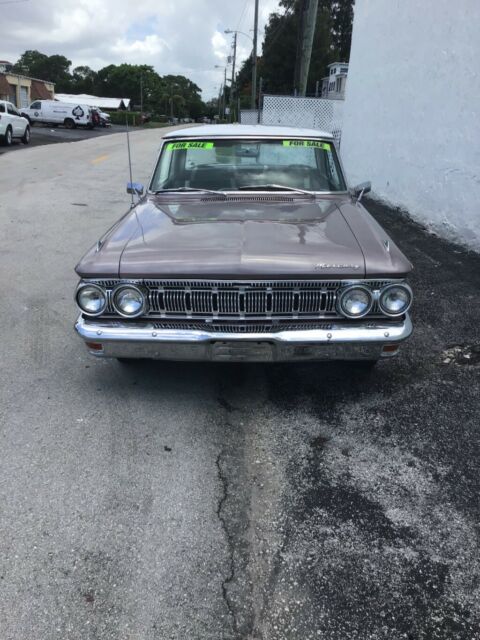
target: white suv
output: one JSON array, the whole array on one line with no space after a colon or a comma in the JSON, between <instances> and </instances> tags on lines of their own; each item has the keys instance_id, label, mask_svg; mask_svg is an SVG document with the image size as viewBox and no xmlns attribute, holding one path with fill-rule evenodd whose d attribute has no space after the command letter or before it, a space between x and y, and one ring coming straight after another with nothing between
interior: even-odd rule
<instances>
[{"instance_id":1,"label":"white suv","mask_svg":"<svg viewBox=\"0 0 480 640\"><path fill-rule=\"evenodd\" d=\"M5 101L0 101L0 141L9 146L11 145L14 138L19 138L24 144L28 144L30 141L30 127L27 119L21 116L20 112L17 109L12 103Z\"/></svg>"}]
</instances>

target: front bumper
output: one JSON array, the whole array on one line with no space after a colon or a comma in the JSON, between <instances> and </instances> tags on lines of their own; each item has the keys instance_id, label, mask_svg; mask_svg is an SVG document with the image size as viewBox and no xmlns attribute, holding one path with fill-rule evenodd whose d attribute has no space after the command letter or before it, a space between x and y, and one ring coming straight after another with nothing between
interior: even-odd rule
<instances>
[{"instance_id":1,"label":"front bumper","mask_svg":"<svg viewBox=\"0 0 480 640\"><path fill-rule=\"evenodd\" d=\"M228 333L199 330L158 329L148 324L137 326L123 322L107 322L99 320L86 320L81 316L76 320L75 329L85 342L91 354L98 357L139 358L185 361L236 361L264 362L350 360L373 360L396 355L398 345L412 334L412 324L408 313L403 319L392 322L377 320L361 321L357 324L334 322L324 329L287 330L270 333Z\"/></svg>"}]
</instances>

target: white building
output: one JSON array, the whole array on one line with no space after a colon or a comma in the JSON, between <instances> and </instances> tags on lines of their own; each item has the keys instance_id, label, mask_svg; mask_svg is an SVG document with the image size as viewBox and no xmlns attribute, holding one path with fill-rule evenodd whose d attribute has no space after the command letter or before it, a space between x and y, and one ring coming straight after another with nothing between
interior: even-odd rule
<instances>
[{"instance_id":1,"label":"white building","mask_svg":"<svg viewBox=\"0 0 480 640\"><path fill-rule=\"evenodd\" d=\"M345 98L345 91L349 65L349 63L341 62L335 62L328 65L328 75L322 79L322 90L321 97L324 98L342 100Z\"/></svg>"},{"instance_id":2,"label":"white building","mask_svg":"<svg viewBox=\"0 0 480 640\"><path fill-rule=\"evenodd\" d=\"M345 104L342 137L342 155L351 184L371 179L374 195L407 210L416 219L444 235L480 250L480 36L480 2L473 0L421 0L356 0L348 88Z\"/></svg>"}]
</instances>

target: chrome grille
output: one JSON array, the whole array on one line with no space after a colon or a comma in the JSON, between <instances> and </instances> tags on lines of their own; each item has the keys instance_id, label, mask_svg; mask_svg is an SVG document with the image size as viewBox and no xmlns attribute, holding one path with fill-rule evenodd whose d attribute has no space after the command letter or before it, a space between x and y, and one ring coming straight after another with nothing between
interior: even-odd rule
<instances>
[{"instance_id":1,"label":"chrome grille","mask_svg":"<svg viewBox=\"0 0 480 640\"><path fill-rule=\"evenodd\" d=\"M317 322L313 321L309 322L294 323L290 322L277 323L273 322L269 324L257 322L244 323L240 321L226 323L222 323L194 321L155 321L151 325L154 329L163 330L189 330L206 331L212 333L275 333L283 331L329 330L333 327L332 323L326 322Z\"/></svg>"},{"instance_id":2,"label":"chrome grille","mask_svg":"<svg viewBox=\"0 0 480 640\"><path fill-rule=\"evenodd\" d=\"M336 310L336 300L339 289L355 282L335 280L279 281L221 281L199 280L127 280L146 288L149 305L149 310L145 317L153 319L204 319L219 320L223 319L250 320L328 319L340 317ZM111 301L113 289L119 281L95 279L91 281L105 287L108 295L107 316L115 315ZM375 292L393 280L361 280L356 283L366 284ZM375 303L369 316L373 317L382 315Z\"/></svg>"}]
</instances>

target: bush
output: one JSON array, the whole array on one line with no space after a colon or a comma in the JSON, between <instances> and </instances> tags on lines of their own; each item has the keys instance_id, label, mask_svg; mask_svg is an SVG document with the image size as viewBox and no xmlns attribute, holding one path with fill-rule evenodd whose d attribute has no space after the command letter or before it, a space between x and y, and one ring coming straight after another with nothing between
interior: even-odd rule
<instances>
[{"instance_id":1,"label":"bush","mask_svg":"<svg viewBox=\"0 0 480 640\"><path fill-rule=\"evenodd\" d=\"M115 112L110 112L110 118L112 124L122 125L126 124L127 117L129 126L139 126L141 123L141 116L140 112L128 111L117 111Z\"/></svg>"}]
</instances>

